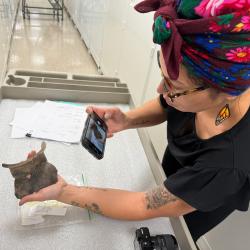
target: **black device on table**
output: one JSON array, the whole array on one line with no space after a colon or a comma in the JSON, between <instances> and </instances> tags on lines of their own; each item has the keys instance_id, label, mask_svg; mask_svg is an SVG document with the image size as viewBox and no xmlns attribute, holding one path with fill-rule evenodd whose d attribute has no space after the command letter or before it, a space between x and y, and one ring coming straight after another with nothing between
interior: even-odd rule
<instances>
[{"instance_id":1,"label":"black device on table","mask_svg":"<svg viewBox=\"0 0 250 250\"><path fill-rule=\"evenodd\" d=\"M179 250L176 238L172 235L168 234L163 234L159 235L151 236L148 228L147 227L143 227L141 228L136 230L135 234L136 234L135 240L134 243L135 250Z\"/></svg>"},{"instance_id":2,"label":"black device on table","mask_svg":"<svg viewBox=\"0 0 250 250\"><path fill-rule=\"evenodd\" d=\"M90 114L89 114L85 123L85 126L82 135L81 140L82 146L86 148L92 155L98 159L102 159L104 155L105 146L107 134L107 130L108 130L107 126L103 120L94 112Z\"/></svg>"}]
</instances>

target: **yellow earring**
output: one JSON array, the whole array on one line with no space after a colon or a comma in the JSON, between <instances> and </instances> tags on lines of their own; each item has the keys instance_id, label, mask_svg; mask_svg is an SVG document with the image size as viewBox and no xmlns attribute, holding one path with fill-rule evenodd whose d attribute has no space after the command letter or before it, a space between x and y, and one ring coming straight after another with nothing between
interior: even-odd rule
<instances>
[{"instance_id":1,"label":"yellow earring","mask_svg":"<svg viewBox=\"0 0 250 250\"><path fill-rule=\"evenodd\" d=\"M219 112L217 116L215 121L215 125L217 126L219 125L231 116L230 111L229 105L227 103Z\"/></svg>"}]
</instances>

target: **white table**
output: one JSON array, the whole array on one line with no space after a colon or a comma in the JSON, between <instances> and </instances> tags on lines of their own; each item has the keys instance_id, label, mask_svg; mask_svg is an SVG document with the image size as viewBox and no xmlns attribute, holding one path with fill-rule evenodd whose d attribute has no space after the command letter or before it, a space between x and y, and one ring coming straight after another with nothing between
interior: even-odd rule
<instances>
[{"instance_id":1,"label":"white table","mask_svg":"<svg viewBox=\"0 0 250 250\"><path fill-rule=\"evenodd\" d=\"M167 233L174 234L168 218L160 218L143 221L137 221L131 222L114 220L95 214L91 220L87 220L83 223L31 230L16 230L15 227L20 222L17 214L17 201L14 195L14 186L13 179L10 173L7 169L0 168L0 238L0 250L38 250L43 249L50 250L62 250L66 249L81 250L127 250L134 249L133 245L135 229L144 226L149 227L151 234L160 234ZM89 185L94 186L115 188L138 191L148 190L156 185L148 162L136 130L129 130L117 134L111 139L107 140L106 150L104 159L99 161L92 157L80 144L68 146L60 142L47 141L47 148L45 153L49 161L56 166L60 175L65 176L78 176L84 173ZM36 101L16 100L3 99L0 105L0 158L1 162L10 163L15 163L25 159L27 152L33 149L40 149L41 140L32 138L16 139L10 139L11 128L9 124L13 118L16 107L31 107ZM127 110L128 105L119 105L122 109Z\"/></svg>"}]
</instances>

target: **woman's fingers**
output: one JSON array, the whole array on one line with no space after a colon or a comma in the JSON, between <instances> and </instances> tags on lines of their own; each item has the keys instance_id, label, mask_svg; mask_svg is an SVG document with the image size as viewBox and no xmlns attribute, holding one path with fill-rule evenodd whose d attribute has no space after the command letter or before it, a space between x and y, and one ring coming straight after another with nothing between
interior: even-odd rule
<instances>
[{"instance_id":1,"label":"woman's fingers","mask_svg":"<svg viewBox=\"0 0 250 250\"><path fill-rule=\"evenodd\" d=\"M104 119L105 109L93 106L89 106L86 108L86 112L89 114L93 113L94 111L100 118Z\"/></svg>"},{"instance_id":2,"label":"woman's fingers","mask_svg":"<svg viewBox=\"0 0 250 250\"><path fill-rule=\"evenodd\" d=\"M27 157L28 159L32 158L36 155L36 151L32 150L34 151L29 152Z\"/></svg>"},{"instance_id":3,"label":"woman's fingers","mask_svg":"<svg viewBox=\"0 0 250 250\"><path fill-rule=\"evenodd\" d=\"M86 112L89 114L93 113L94 112L101 118L105 120L107 120L111 118L112 116L112 112L113 114L114 110L105 108L101 108L93 106L89 106L86 108Z\"/></svg>"},{"instance_id":4,"label":"woman's fingers","mask_svg":"<svg viewBox=\"0 0 250 250\"><path fill-rule=\"evenodd\" d=\"M109 138L113 137L113 133L107 133L107 138Z\"/></svg>"},{"instance_id":5,"label":"woman's fingers","mask_svg":"<svg viewBox=\"0 0 250 250\"><path fill-rule=\"evenodd\" d=\"M86 109L86 112L89 114L93 112L93 107L92 106L88 106Z\"/></svg>"},{"instance_id":6,"label":"woman's fingers","mask_svg":"<svg viewBox=\"0 0 250 250\"><path fill-rule=\"evenodd\" d=\"M104 117L105 120L107 120L111 118L112 114L109 112L105 112Z\"/></svg>"},{"instance_id":7,"label":"woman's fingers","mask_svg":"<svg viewBox=\"0 0 250 250\"><path fill-rule=\"evenodd\" d=\"M41 194L39 193L34 193L30 195L28 195L26 196L21 199L19 203L20 206L26 203L26 202L37 201L43 201L43 198Z\"/></svg>"},{"instance_id":8,"label":"woman's fingers","mask_svg":"<svg viewBox=\"0 0 250 250\"><path fill-rule=\"evenodd\" d=\"M19 203L20 206L27 202L36 201L40 201L49 200L51 199L56 200L58 195L67 184L63 178L59 175L58 174L58 179L56 183L49 186L41 189L37 192L33 193L22 198Z\"/></svg>"}]
</instances>

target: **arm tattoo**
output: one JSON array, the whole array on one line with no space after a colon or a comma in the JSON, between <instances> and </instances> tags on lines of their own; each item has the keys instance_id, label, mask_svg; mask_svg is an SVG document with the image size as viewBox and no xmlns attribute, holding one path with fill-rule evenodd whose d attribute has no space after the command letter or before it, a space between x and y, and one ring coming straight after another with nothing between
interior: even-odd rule
<instances>
[{"instance_id":1,"label":"arm tattoo","mask_svg":"<svg viewBox=\"0 0 250 250\"><path fill-rule=\"evenodd\" d=\"M91 190L99 190L105 192L109 190L104 188L99 188L91 187L85 186L87 187L83 187L86 189Z\"/></svg>"},{"instance_id":2,"label":"arm tattoo","mask_svg":"<svg viewBox=\"0 0 250 250\"><path fill-rule=\"evenodd\" d=\"M141 119L137 121L134 121L132 124L132 125L137 126L143 126L147 124L150 124L152 122L149 120Z\"/></svg>"},{"instance_id":3,"label":"arm tattoo","mask_svg":"<svg viewBox=\"0 0 250 250\"><path fill-rule=\"evenodd\" d=\"M146 201L147 209L156 209L169 203L177 200L177 197L176 197L167 190L164 185L161 185L154 189L147 192L146 191L145 197Z\"/></svg>"},{"instance_id":4,"label":"arm tattoo","mask_svg":"<svg viewBox=\"0 0 250 250\"><path fill-rule=\"evenodd\" d=\"M103 213L97 204L95 203L89 204L91 205L87 204L83 205L77 202L73 201L71 201L71 205L83 208L85 208L95 213L103 215Z\"/></svg>"},{"instance_id":5,"label":"arm tattoo","mask_svg":"<svg viewBox=\"0 0 250 250\"><path fill-rule=\"evenodd\" d=\"M95 213L103 215L102 211L101 210L97 204L96 203L92 203L91 205L86 204L85 207L87 209Z\"/></svg>"}]
</instances>

